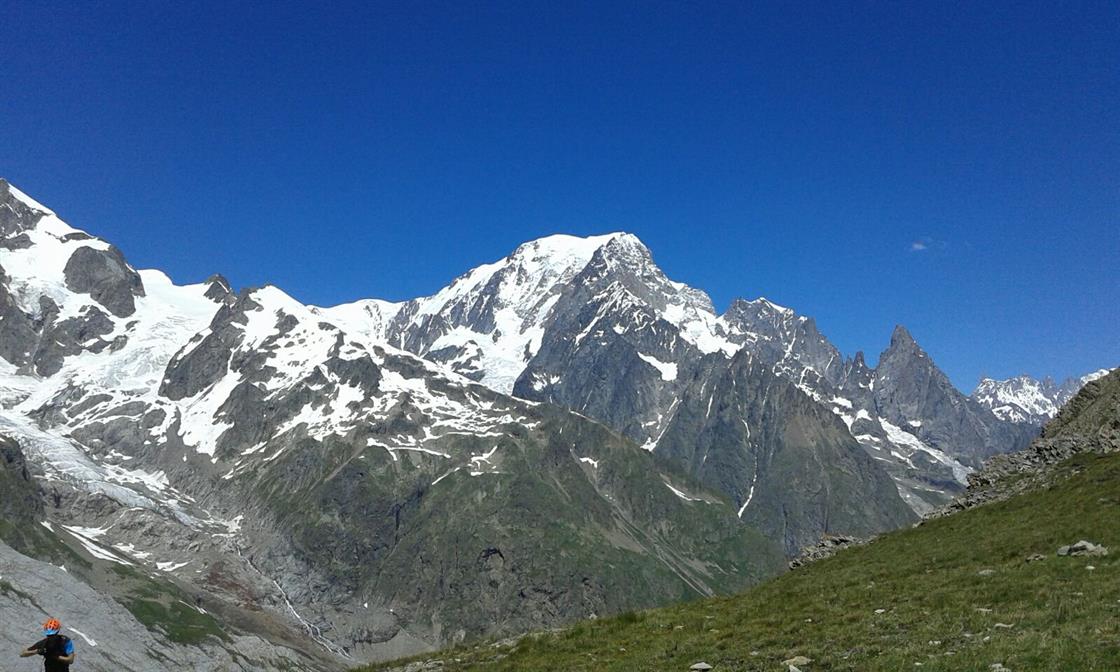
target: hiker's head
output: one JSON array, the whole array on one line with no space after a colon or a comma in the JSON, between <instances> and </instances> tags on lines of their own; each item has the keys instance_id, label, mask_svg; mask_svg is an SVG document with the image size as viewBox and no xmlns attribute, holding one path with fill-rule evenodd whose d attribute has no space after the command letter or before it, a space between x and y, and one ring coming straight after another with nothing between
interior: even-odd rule
<instances>
[{"instance_id":1,"label":"hiker's head","mask_svg":"<svg viewBox=\"0 0 1120 672\"><path fill-rule=\"evenodd\" d=\"M61 628L61 624L59 620L55 618L50 618L43 623L43 634L48 636L58 634Z\"/></svg>"}]
</instances>

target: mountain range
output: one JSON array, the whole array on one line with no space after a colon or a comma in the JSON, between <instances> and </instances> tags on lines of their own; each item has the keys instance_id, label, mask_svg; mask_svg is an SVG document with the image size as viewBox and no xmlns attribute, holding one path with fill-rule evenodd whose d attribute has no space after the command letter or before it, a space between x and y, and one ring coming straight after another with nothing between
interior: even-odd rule
<instances>
[{"instance_id":1,"label":"mountain range","mask_svg":"<svg viewBox=\"0 0 1120 672\"><path fill-rule=\"evenodd\" d=\"M1071 377L1059 384L1049 377L1039 380L1026 374L1003 380L983 378L971 396L999 417L1012 422L1039 425L1044 424L1057 415L1058 411L1087 383L1098 379L1109 373L1110 369L1102 369L1077 378Z\"/></svg>"},{"instance_id":2,"label":"mountain range","mask_svg":"<svg viewBox=\"0 0 1120 672\"><path fill-rule=\"evenodd\" d=\"M305 306L274 286L236 290L220 275L183 287L156 270L135 270L113 244L71 227L45 206L0 179L0 429L10 476L0 481L2 500L26 503L6 514L1 547L31 585L73 584L74 593L105 595L122 608L56 610L82 632L148 633L116 661L119 669L161 669L174 656L200 669L333 668L485 637L549 628L571 620L734 591L783 570L786 559L830 532L866 536L903 526L954 497L986 457L1022 448L1036 435L1049 407L1029 406L1026 383L984 381L971 398L958 391L902 326L872 369L861 353L846 359L810 319L764 299L737 300L721 315L704 292L668 279L636 236L622 233L586 238L558 235L526 243L500 261L473 269L430 297L395 303L372 299L334 307ZM6 623L47 606L32 595L5 592L0 601Z\"/></svg>"}]
</instances>

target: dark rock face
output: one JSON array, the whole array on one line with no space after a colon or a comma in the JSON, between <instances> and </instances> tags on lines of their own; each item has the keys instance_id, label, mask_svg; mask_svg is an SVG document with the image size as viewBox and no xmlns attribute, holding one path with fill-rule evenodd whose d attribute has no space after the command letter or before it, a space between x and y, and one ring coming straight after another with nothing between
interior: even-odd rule
<instances>
[{"instance_id":1,"label":"dark rock face","mask_svg":"<svg viewBox=\"0 0 1120 672\"><path fill-rule=\"evenodd\" d=\"M750 337L748 349L765 362L774 362L775 370L789 379L816 387L822 383L835 387L843 380L845 357L819 332L813 319L796 315L792 310L776 306L765 299L750 301L736 298L723 316L733 333L737 331Z\"/></svg>"},{"instance_id":2,"label":"dark rock face","mask_svg":"<svg viewBox=\"0 0 1120 672\"><path fill-rule=\"evenodd\" d=\"M671 423L654 452L688 470L703 483L730 496L744 520L759 526L769 537L780 541L791 556L826 533L868 535L899 527L917 518L901 499L891 479L857 443L840 419L748 353L742 352L726 363L717 356L707 359L713 370L695 379L698 384L683 395Z\"/></svg>"},{"instance_id":3,"label":"dark rock face","mask_svg":"<svg viewBox=\"0 0 1120 672\"><path fill-rule=\"evenodd\" d=\"M514 387L514 394L524 398L555 403L575 410L603 422L641 444L649 439L651 423L671 405L689 367L697 365L703 353L681 336L678 328L658 315L655 306L667 304L661 289L669 282L651 262L648 251L631 241L612 242L596 253L587 267L566 287L545 327L546 336L536 356L530 361Z\"/></svg>"},{"instance_id":4,"label":"dark rock face","mask_svg":"<svg viewBox=\"0 0 1120 672\"><path fill-rule=\"evenodd\" d=\"M13 438L0 435L0 540L20 550L35 547L43 532L39 523L44 519L44 499L38 483L33 479L25 456L18 442Z\"/></svg>"},{"instance_id":5,"label":"dark rock face","mask_svg":"<svg viewBox=\"0 0 1120 672\"><path fill-rule=\"evenodd\" d=\"M144 296L143 285L139 276L126 262L120 251L111 245L108 249L102 250L91 247L81 247L74 251L65 267L65 276L68 289L77 293L88 294L96 301L118 317L127 317L135 312L134 296Z\"/></svg>"},{"instance_id":6,"label":"dark rock face","mask_svg":"<svg viewBox=\"0 0 1120 672\"><path fill-rule=\"evenodd\" d=\"M37 338L38 328L32 316L26 314L18 305L8 286L9 278L4 269L0 266L0 357L20 368L31 361ZM35 211L13 195L9 183L0 178L0 241L9 249L22 249L29 244L25 231L33 227L42 218L42 213Z\"/></svg>"},{"instance_id":7,"label":"dark rock face","mask_svg":"<svg viewBox=\"0 0 1120 672\"><path fill-rule=\"evenodd\" d=\"M43 376L50 376L60 370L66 357L78 354L84 351L99 352L112 345L102 337L114 332L114 324L105 313L95 307L90 306L79 316L57 321L58 308L51 303L43 308L44 324L34 355L35 372Z\"/></svg>"},{"instance_id":8,"label":"dark rock face","mask_svg":"<svg viewBox=\"0 0 1120 672\"><path fill-rule=\"evenodd\" d=\"M80 315L58 321L59 309L51 300L43 297L40 302L40 315L36 317L25 314L7 288L5 271L0 267L0 357L22 370L30 369L40 376L51 376L60 369L66 357L85 351L98 352L112 344L102 337L114 332L114 325L105 313L91 306Z\"/></svg>"},{"instance_id":9,"label":"dark rock face","mask_svg":"<svg viewBox=\"0 0 1120 672\"><path fill-rule=\"evenodd\" d=\"M8 279L2 267L0 267L0 357L19 368L31 361L34 347L38 335L34 319L22 311L9 290L7 284Z\"/></svg>"},{"instance_id":10,"label":"dark rock face","mask_svg":"<svg viewBox=\"0 0 1120 672\"><path fill-rule=\"evenodd\" d=\"M998 453L1018 450L1026 446L1036 433L1034 429L1003 421L958 391L919 346L904 327L898 326L892 335L890 346L882 354L874 376L873 403L878 414L897 425L904 426L912 418L922 418L915 434L921 441L956 458L966 465L979 466L984 459Z\"/></svg>"},{"instance_id":11,"label":"dark rock face","mask_svg":"<svg viewBox=\"0 0 1120 672\"><path fill-rule=\"evenodd\" d=\"M0 179L0 250L25 259L13 265L27 275L27 256L36 254L35 240L51 248L50 255L68 255L61 277L54 279L42 278L33 273L30 277L10 278L12 270L0 267L0 357L19 368L21 372L32 372L49 377L61 369L66 358L85 352L99 352L110 347L118 347L127 337L123 332L110 340L106 338L118 328L112 317L127 317L135 313L135 297L145 295L141 278L126 262L119 250L85 233L70 229L42 206L32 206L30 201ZM65 311L57 304L55 290L43 291L52 282L63 283L74 294Z\"/></svg>"},{"instance_id":12,"label":"dark rock face","mask_svg":"<svg viewBox=\"0 0 1120 672\"><path fill-rule=\"evenodd\" d=\"M38 487L32 479L25 457L18 443L10 437L0 436L0 524L6 524L18 528L37 524L42 517L43 505L38 492Z\"/></svg>"},{"instance_id":13,"label":"dark rock face","mask_svg":"<svg viewBox=\"0 0 1120 672\"><path fill-rule=\"evenodd\" d=\"M220 274L214 274L205 281L208 286L205 296L213 301L221 303L231 299L235 296L227 279Z\"/></svg>"},{"instance_id":14,"label":"dark rock face","mask_svg":"<svg viewBox=\"0 0 1120 672\"><path fill-rule=\"evenodd\" d=\"M233 350L243 337L242 326L247 323L246 310L259 310L261 306L252 300L249 292L244 292L232 304L221 307L213 319L207 333L195 335L173 358L169 364L159 391L160 395L173 400L178 400L195 395L214 383L228 371L231 364Z\"/></svg>"},{"instance_id":15,"label":"dark rock face","mask_svg":"<svg viewBox=\"0 0 1120 672\"><path fill-rule=\"evenodd\" d=\"M0 238L10 238L33 227L43 215L39 212L35 211L12 194L10 184L0 177Z\"/></svg>"}]
</instances>

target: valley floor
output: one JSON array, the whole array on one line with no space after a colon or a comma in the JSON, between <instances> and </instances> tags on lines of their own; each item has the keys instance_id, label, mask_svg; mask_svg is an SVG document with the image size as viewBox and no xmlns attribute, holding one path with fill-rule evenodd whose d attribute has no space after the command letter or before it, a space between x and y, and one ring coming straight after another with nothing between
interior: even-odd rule
<instances>
[{"instance_id":1,"label":"valley floor","mask_svg":"<svg viewBox=\"0 0 1120 672\"><path fill-rule=\"evenodd\" d=\"M544 670L625 672L687 670L695 663L707 662L715 672L788 670L783 661L802 655L813 662L797 666L806 672L827 670L959 672L963 670L1058 671L1120 671L1120 455L1083 454L1059 467L1065 476L1055 486L921 524L809 565L733 597L706 600L575 625L561 632L527 637L514 644L473 646L417 660L370 667L365 670L517 671ZM1059 557L1056 549L1083 539L1111 548L1107 557Z\"/></svg>"}]
</instances>

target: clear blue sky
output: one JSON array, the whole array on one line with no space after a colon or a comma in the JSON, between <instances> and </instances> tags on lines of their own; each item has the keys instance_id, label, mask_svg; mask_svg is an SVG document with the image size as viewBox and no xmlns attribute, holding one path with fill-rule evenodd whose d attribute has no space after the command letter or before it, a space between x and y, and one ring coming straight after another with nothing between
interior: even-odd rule
<instances>
[{"instance_id":1,"label":"clear blue sky","mask_svg":"<svg viewBox=\"0 0 1120 672\"><path fill-rule=\"evenodd\" d=\"M0 173L72 222L118 244L136 266L166 269L176 281L197 281L218 270L240 286L272 282L307 303L330 304L371 296L398 300L432 292L472 266L504 256L522 241L550 233L635 232L671 277L708 290L721 311L734 296L766 296L815 318L847 355L863 348L874 361L896 323L904 323L960 387L970 391L979 375L1074 375L1120 360L1120 4L1102 3L881 2L873 3L503 3L482 8L466 2L428 3L124 2L7 2L0 23Z\"/></svg>"}]
</instances>

